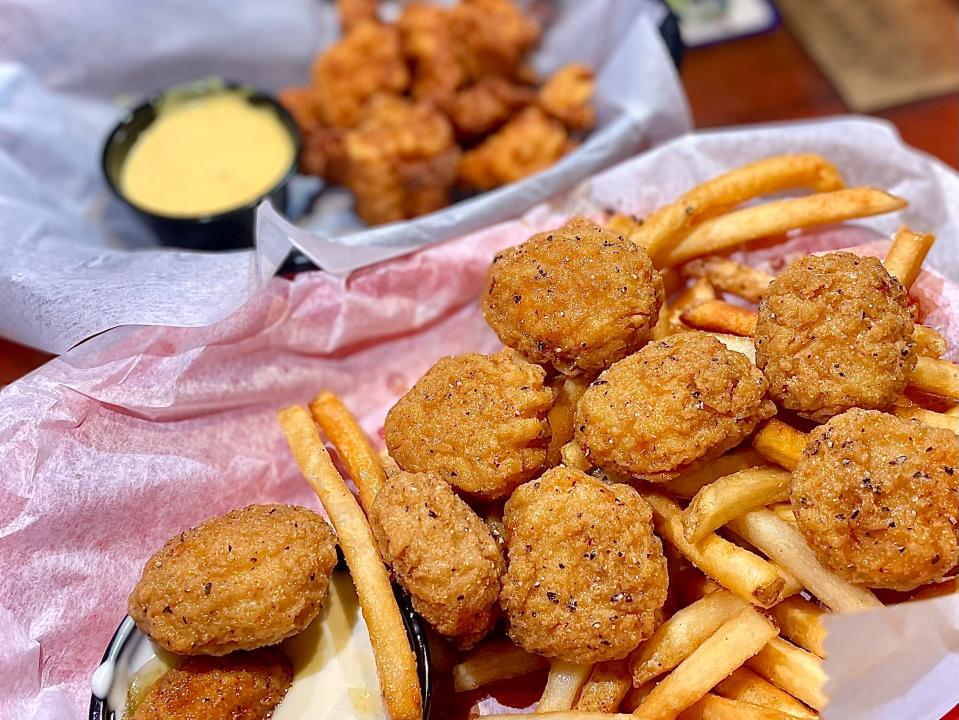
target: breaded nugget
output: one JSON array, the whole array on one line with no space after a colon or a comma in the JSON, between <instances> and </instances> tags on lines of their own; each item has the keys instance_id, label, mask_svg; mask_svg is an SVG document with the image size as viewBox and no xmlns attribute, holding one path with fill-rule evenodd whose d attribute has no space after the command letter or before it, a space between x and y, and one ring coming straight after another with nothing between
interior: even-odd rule
<instances>
[{"instance_id":1,"label":"breaded nugget","mask_svg":"<svg viewBox=\"0 0 959 720\"><path fill-rule=\"evenodd\" d=\"M336 5L343 34L347 33L363 21L376 21L378 18L378 12L379 0L336 0Z\"/></svg>"},{"instance_id":2,"label":"breaded nugget","mask_svg":"<svg viewBox=\"0 0 959 720\"><path fill-rule=\"evenodd\" d=\"M172 538L149 559L128 601L128 611L140 629L163 648L180 655L218 655L275 644L305 629L320 611L336 559L334 535L320 515L308 509L286 505L252 505L209 520Z\"/></svg>"},{"instance_id":3,"label":"breaded nugget","mask_svg":"<svg viewBox=\"0 0 959 720\"><path fill-rule=\"evenodd\" d=\"M548 116L539 107L527 107L498 131L473 148L464 153L459 170L459 179L464 186L480 190L487 190L525 178L554 164L570 147L566 130L560 122Z\"/></svg>"},{"instance_id":4,"label":"breaded nugget","mask_svg":"<svg viewBox=\"0 0 959 720\"><path fill-rule=\"evenodd\" d=\"M489 499L506 496L517 486L537 474L543 465L550 433L546 415L553 401L552 393L544 384L545 374L542 368L524 361L507 350L489 356L476 353L440 359L391 409L385 421L384 436L389 453L403 469L412 472L433 472L460 490Z\"/></svg>"},{"instance_id":5,"label":"breaded nugget","mask_svg":"<svg viewBox=\"0 0 959 720\"><path fill-rule=\"evenodd\" d=\"M746 438L758 424L775 413L775 405L766 398L767 383L761 372L742 354L729 350L715 338L700 332L687 332L651 343L638 352L614 364L592 383L578 403L576 417L576 439L591 459L599 466L654 482L669 480L696 463L717 457Z\"/></svg>"},{"instance_id":6,"label":"breaded nugget","mask_svg":"<svg viewBox=\"0 0 959 720\"><path fill-rule=\"evenodd\" d=\"M346 171L346 184L354 194L357 213L370 225L406 219L444 207L449 201L449 190L456 178L460 150L454 141L452 128L444 115L428 104L411 102L402 98L378 96L371 101L371 108L365 109L360 126L347 133L344 140Z\"/></svg>"},{"instance_id":7,"label":"breaded nugget","mask_svg":"<svg viewBox=\"0 0 959 720\"><path fill-rule=\"evenodd\" d=\"M585 130L594 126L596 120L595 111L591 103L593 93L594 77L593 71L585 65L578 63L572 63L565 66L552 75L540 90L538 95L539 105L548 113L559 120L571 130Z\"/></svg>"},{"instance_id":8,"label":"breaded nugget","mask_svg":"<svg viewBox=\"0 0 959 720\"><path fill-rule=\"evenodd\" d=\"M201 657L188 659L180 667L169 670L150 688L129 720L250 720L267 720L285 695L292 681L292 667L286 656L276 649L265 649L252 652L238 652L222 658Z\"/></svg>"},{"instance_id":9,"label":"breaded nugget","mask_svg":"<svg viewBox=\"0 0 959 720\"><path fill-rule=\"evenodd\" d=\"M403 92L409 83L409 74L400 48L399 31L394 27L365 21L360 23L344 37L318 56L312 70L312 79L326 124L334 127L345 128L354 127L360 120L363 106L372 95L381 92Z\"/></svg>"},{"instance_id":10,"label":"breaded nugget","mask_svg":"<svg viewBox=\"0 0 959 720\"><path fill-rule=\"evenodd\" d=\"M756 333L756 361L769 381L771 398L784 407L816 421L823 421L850 408L885 409L902 393L917 359L911 351L914 320L909 299L901 284L875 258L858 256L845 252L837 252L801 258L772 282L760 304Z\"/></svg>"},{"instance_id":11,"label":"breaded nugget","mask_svg":"<svg viewBox=\"0 0 959 720\"><path fill-rule=\"evenodd\" d=\"M527 241L496 256L488 272L482 303L486 319L503 343L515 349L533 362L551 366L568 375L594 376L605 368L635 351L647 342L663 302L664 292L662 279L643 248L582 218L576 218L565 227L535 235Z\"/></svg>"},{"instance_id":12,"label":"breaded nugget","mask_svg":"<svg viewBox=\"0 0 959 720\"><path fill-rule=\"evenodd\" d=\"M660 540L653 533L651 508L635 490L622 484L607 484L580 471L560 466L519 487L506 503L504 517L509 569L504 579L501 600L511 638L527 651L576 663L594 663L624 657L653 633L667 593L667 569Z\"/></svg>"},{"instance_id":13,"label":"breaded nugget","mask_svg":"<svg viewBox=\"0 0 959 720\"><path fill-rule=\"evenodd\" d=\"M344 182L346 177L346 157L344 139L344 131L338 128L322 126L316 126L308 133L304 134L304 143L300 161L300 170L306 174L317 176L335 184L340 184Z\"/></svg>"},{"instance_id":14,"label":"breaded nugget","mask_svg":"<svg viewBox=\"0 0 959 720\"><path fill-rule=\"evenodd\" d=\"M459 48L460 61L469 77L475 80L490 74L508 77L515 77L526 54L539 41L540 29L532 19L527 17L511 0L464 0L450 10L450 20L454 36Z\"/></svg>"},{"instance_id":15,"label":"breaded nugget","mask_svg":"<svg viewBox=\"0 0 959 720\"><path fill-rule=\"evenodd\" d=\"M418 100L429 100L444 108L465 80L465 72L461 66L450 23L449 9L440 6L414 2L404 8L397 22L403 52L412 65L411 95Z\"/></svg>"},{"instance_id":16,"label":"breaded nugget","mask_svg":"<svg viewBox=\"0 0 959 720\"><path fill-rule=\"evenodd\" d=\"M483 638L494 625L499 615L498 598L505 566L499 549L486 525L444 480L433 474L399 472L389 477L377 494L370 515L370 523L383 559L391 567L398 582L410 594L415 610L441 634L457 638L460 647L469 648Z\"/></svg>"},{"instance_id":17,"label":"breaded nugget","mask_svg":"<svg viewBox=\"0 0 959 720\"><path fill-rule=\"evenodd\" d=\"M498 76L487 76L468 88L456 94L449 106L449 117L459 135L466 138L471 138L494 131L509 120L518 111L532 104L536 98L534 90Z\"/></svg>"},{"instance_id":18,"label":"breaded nugget","mask_svg":"<svg viewBox=\"0 0 959 720\"><path fill-rule=\"evenodd\" d=\"M324 124L321 102L314 88L309 86L306 87L289 87L279 91L278 100L292 116L302 134L306 135L314 129Z\"/></svg>"},{"instance_id":19,"label":"breaded nugget","mask_svg":"<svg viewBox=\"0 0 959 720\"><path fill-rule=\"evenodd\" d=\"M865 586L906 591L943 577L957 563L957 539L959 535L959 439L951 432L876 411L850 409L812 431L800 462L794 472L791 487L791 504L800 530L823 563L843 578Z\"/></svg>"}]
</instances>

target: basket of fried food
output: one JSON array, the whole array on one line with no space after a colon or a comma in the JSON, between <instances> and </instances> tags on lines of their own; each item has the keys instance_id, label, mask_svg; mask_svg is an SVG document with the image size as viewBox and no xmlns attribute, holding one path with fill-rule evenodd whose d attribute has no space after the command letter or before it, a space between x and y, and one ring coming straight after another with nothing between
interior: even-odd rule
<instances>
[{"instance_id":1,"label":"basket of fried food","mask_svg":"<svg viewBox=\"0 0 959 720\"><path fill-rule=\"evenodd\" d=\"M377 2L348 0L339 4L343 37L316 57L308 85L286 89L279 97L296 120L305 139L300 171L348 188L354 196L356 212L369 226L408 219L446 207L454 196L493 189L544 170L570 151L595 123L592 69L578 62L564 66L548 78L540 79L526 60L541 38L541 26L511 0L465 0L451 7L416 2L405 5L394 23L380 20Z\"/></svg>"}]
</instances>

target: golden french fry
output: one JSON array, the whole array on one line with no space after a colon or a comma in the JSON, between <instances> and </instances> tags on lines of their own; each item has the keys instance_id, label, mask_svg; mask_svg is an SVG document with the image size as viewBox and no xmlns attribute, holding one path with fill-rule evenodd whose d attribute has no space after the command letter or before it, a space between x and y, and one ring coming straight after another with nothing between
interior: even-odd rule
<instances>
[{"instance_id":1,"label":"golden french fry","mask_svg":"<svg viewBox=\"0 0 959 720\"><path fill-rule=\"evenodd\" d=\"M581 689L592 671L592 666L587 664L577 664L555 659L551 664L546 686L536 708L536 714L564 710L570 710L576 702Z\"/></svg>"},{"instance_id":2,"label":"golden french fry","mask_svg":"<svg viewBox=\"0 0 959 720\"><path fill-rule=\"evenodd\" d=\"M689 708L677 716L677 720L792 720L796 717L772 708L762 706L709 693L702 698Z\"/></svg>"},{"instance_id":3,"label":"golden french fry","mask_svg":"<svg viewBox=\"0 0 959 720\"><path fill-rule=\"evenodd\" d=\"M772 637L765 647L747 661L748 666L759 675L816 710L820 710L827 704L823 689L826 679L822 659L778 637Z\"/></svg>"},{"instance_id":4,"label":"golden french fry","mask_svg":"<svg viewBox=\"0 0 959 720\"><path fill-rule=\"evenodd\" d=\"M666 252L652 254L657 267L671 267L705 255L725 252L751 240L782 234L790 230L810 227L892 212L903 208L907 205L906 201L877 188L857 187L774 201L748 207L705 220L694 227Z\"/></svg>"},{"instance_id":5,"label":"golden french fry","mask_svg":"<svg viewBox=\"0 0 959 720\"><path fill-rule=\"evenodd\" d=\"M386 474L378 456L361 427L338 396L323 390L310 404L312 417L332 443L359 491L361 503L365 511L369 512L376 494L385 482Z\"/></svg>"},{"instance_id":6,"label":"golden french fry","mask_svg":"<svg viewBox=\"0 0 959 720\"><path fill-rule=\"evenodd\" d=\"M757 304L774 278L772 274L723 257L709 257L693 260L682 267L683 275L706 278L718 291L732 294Z\"/></svg>"},{"instance_id":7,"label":"golden french fry","mask_svg":"<svg viewBox=\"0 0 959 720\"><path fill-rule=\"evenodd\" d=\"M669 305L665 302L662 306L656 323L651 332L651 338L653 341L662 339L673 333L673 329L671 324L673 316L673 311Z\"/></svg>"},{"instance_id":8,"label":"golden french fry","mask_svg":"<svg viewBox=\"0 0 959 720\"><path fill-rule=\"evenodd\" d=\"M944 360L927 357L919 356L915 368L909 378L909 385L916 389L929 394L953 400L959 400L959 365Z\"/></svg>"},{"instance_id":9,"label":"golden french fry","mask_svg":"<svg viewBox=\"0 0 959 720\"><path fill-rule=\"evenodd\" d=\"M679 713L692 705L716 685L764 647L768 642L776 637L776 629L765 617L751 607L743 610L720 627L656 686L634 712L634 716L648 720L672 720Z\"/></svg>"},{"instance_id":10,"label":"golden french fry","mask_svg":"<svg viewBox=\"0 0 959 720\"><path fill-rule=\"evenodd\" d=\"M780 634L797 645L821 657L825 657L825 644L826 632L821 618L828 613L817 605L797 595L786 599L768 611L780 626Z\"/></svg>"},{"instance_id":11,"label":"golden french fry","mask_svg":"<svg viewBox=\"0 0 959 720\"><path fill-rule=\"evenodd\" d=\"M633 720L633 715L617 713L611 714L599 712L572 710L541 713L534 713L534 717L539 720ZM505 714L484 715L481 720L529 720L531 715L524 713L509 713Z\"/></svg>"},{"instance_id":12,"label":"golden french fry","mask_svg":"<svg viewBox=\"0 0 959 720\"><path fill-rule=\"evenodd\" d=\"M850 612L882 606L871 592L848 583L825 568L820 562L799 531L768 510L761 509L751 511L727 524L729 528L799 580L805 588L834 612Z\"/></svg>"},{"instance_id":13,"label":"golden french fry","mask_svg":"<svg viewBox=\"0 0 959 720\"><path fill-rule=\"evenodd\" d=\"M913 351L918 355L938 359L947 351L947 344L944 337L936 330L927 326L917 324L914 329L913 338L915 344Z\"/></svg>"},{"instance_id":14,"label":"golden french fry","mask_svg":"<svg viewBox=\"0 0 959 720\"><path fill-rule=\"evenodd\" d=\"M775 503L769 506L768 509L779 517L780 519L794 527L798 526L795 515L789 502L784 502L780 503Z\"/></svg>"},{"instance_id":15,"label":"golden french fry","mask_svg":"<svg viewBox=\"0 0 959 720\"><path fill-rule=\"evenodd\" d=\"M634 241L638 237L643 224L643 220L633 215L622 213L614 213L603 223L604 227L613 232Z\"/></svg>"},{"instance_id":16,"label":"golden french fry","mask_svg":"<svg viewBox=\"0 0 959 720\"><path fill-rule=\"evenodd\" d=\"M791 473L782 468L750 468L721 478L701 489L692 500L683 513L684 536L690 542L695 543L733 519L752 509L788 499Z\"/></svg>"},{"instance_id":17,"label":"golden french fry","mask_svg":"<svg viewBox=\"0 0 959 720\"><path fill-rule=\"evenodd\" d=\"M742 448L728 453L682 473L677 477L658 486L670 494L685 498L692 498L705 486L724 476L729 475L750 468L766 465L766 459L752 448Z\"/></svg>"},{"instance_id":18,"label":"golden french fry","mask_svg":"<svg viewBox=\"0 0 959 720\"><path fill-rule=\"evenodd\" d=\"M588 473L593 467L592 462L588 459L579 445L574 441L570 441L563 445L560 451L563 465L581 470Z\"/></svg>"},{"instance_id":19,"label":"golden french fry","mask_svg":"<svg viewBox=\"0 0 959 720\"><path fill-rule=\"evenodd\" d=\"M545 658L528 653L508 640L498 639L487 641L471 652L469 656L453 667L454 692L464 692L473 690L495 682L529 674L548 667L549 663Z\"/></svg>"},{"instance_id":20,"label":"golden french fry","mask_svg":"<svg viewBox=\"0 0 959 720\"><path fill-rule=\"evenodd\" d=\"M380 462L387 476L391 477L395 474L402 471L401 470L395 460L390 456L388 450L384 448L379 454Z\"/></svg>"},{"instance_id":21,"label":"golden french fry","mask_svg":"<svg viewBox=\"0 0 959 720\"><path fill-rule=\"evenodd\" d=\"M629 657L633 685L639 686L671 670L691 654L724 623L748 607L748 603L726 590L718 590L704 596L699 600L679 610L659 627L652 636L642 643Z\"/></svg>"},{"instance_id":22,"label":"golden french fry","mask_svg":"<svg viewBox=\"0 0 959 720\"><path fill-rule=\"evenodd\" d=\"M562 460L561 450L563 445L572 440L574 435L574 418L576 405L588 386L588 382L580 379L573 379L567 378L560 383L556 400L546 416L551 430L551 437L547 448L546 461L546 467L553 467L559 464Z\"/></svg>"},{"instance_id":23,"label":"golden french fry","mask_svg":"<svg viewBox=\"0 0 959 720\"><path fill-rule=\"evenodd\" d=\"M935 241L935 236L930 234L918 233L903 226L895 235L891 246L883 263L889 274L896 278L908 289L915 281L921 269L922 264Z\"/></svg>"},{"instance_id":24,"label":"golden french fry","mask_svg":"<svg viewBox=\"0 0 959 720\"><path fill-rule=\"evenodd\" d=\"M800 585L795 578L755 554L728 541L713 533L708 534L698 543L694 544L687 541L683 531L681 507L673 500L653 492L643 491L643 495L653 508L654 524L657 533L670 543L701 571L738 596L761 607L770 607L782 599L799 591Z\"/></svg>"},{"instance_id":25,"label":"golden french fry","mask_svg":"<svg viewBox=\"0 0 959 720\"><path fill-rule=\"evenodd\" d=\"M306 407L292 406L279 411L278 419L292 453L304 476L318 496L334 527L353 580L370 637L385 705L393 720L420 720L422 716L422 702L415 657L410 647L405 628L389 579L365 515L332 462L322 442L316 425Z\"/></svg>"},{"instance_id":26,"label":"golden french fry","mask_svg":"<svg viewBox=\"0 0 959 720\"><path fill-rule=\"evenodd\" d=\"M959 404L957 404L945 411L944 414L951 416L959 416Z\"/></svg>"},{"instance_id":27,"label":"golden french fry","mask_svg":"<svg viewBox=\"0 0 959 720\"><path fill-rule=\"evenodd\" d=\"M777 711L790 717L814 720L820 716L787 693L774 686L744 665L738 669L716 686L715 692L723 697Z\"/></svg>"},{"instance_id":28,"label":"golden french fry","mask_svg":"<svg viewBox=\"0 0 959 720\"><path fill-rule=\"evenodd\" d=\"M773 417L755 434L753 440L753 448L769 461L777 464L786 469L791 471L795 469L801 457L807 441L806 434Z\"/></svg>"},{"instance_id":29,"label":"golden french fry","mask_svg":"<svg viewBox=\"0 0 959 720\"><path fill-rule=\"evenodd\" d=\"M721 300L712 300L703 302L688 309L682 313L680 317L683 323L692 328L701 330L746 337L751 337L755 334L757 319L757 312L734 305Z\"/></svg>"},{"instance_id":30,"label":"golden french fry","mask_svg":"<svg viewBox=\"0 0 959 720\"><path fill-rule=\"evenodd\" d=\"M959 416L936 412L917 407L896 406L894 409L894 414L903 419L914 419L931 426L949 430L955 434L959 434Z\"/></svg>"},{"instance_id":31,"label":"golden french fry","mask_svg":"<svg viewBox=\"0 0 959 720\"><path fill-rule=\"evenodd\" d=\"M595 665L587 681L583 686L575 706L575 710L584 711L613 713L617 710L632 687L632 679L625 660L601 662Z\"/></svg>"},{"instance_id":32,"label":"golden french fry","mask_svg":"<svg viewBox=\"0 0 959 720\"><path fill-rule=\"evenodd\" d=\"M755 197L795 188L808 188L816 192L835 191L845 186L834 166L820 156L810 154L800 155L796 154L769 157L740 167L709 180L691 189L674 202L660 208L637 224L630 236L633 241L643 245L654 259L672 246L683 231L704 218L715 215Z\"/></svg>"}]
</instances>

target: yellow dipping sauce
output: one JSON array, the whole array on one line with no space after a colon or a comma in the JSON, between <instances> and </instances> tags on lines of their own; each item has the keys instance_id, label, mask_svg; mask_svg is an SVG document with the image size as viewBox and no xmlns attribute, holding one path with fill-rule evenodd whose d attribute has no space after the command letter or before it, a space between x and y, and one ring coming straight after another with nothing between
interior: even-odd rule
<instances>
[{"instance_id":1,"label":"yellow dipping sauce","mask_svg":"<svg viewBox=\"0 0 959 720\"><path fill-rule=\"evenodd\" d=\"M171 98L162 105L157 117L139 136L126 157L120 170L119 185L121 192L136 206L163 216L178 217L194 217L218 213L240 207L266 194L289 170L294 160L295 147L292 139L272 107L252 105L241 91L221 90L208 95L190 98Z\"/></svg>"}]
</instances>

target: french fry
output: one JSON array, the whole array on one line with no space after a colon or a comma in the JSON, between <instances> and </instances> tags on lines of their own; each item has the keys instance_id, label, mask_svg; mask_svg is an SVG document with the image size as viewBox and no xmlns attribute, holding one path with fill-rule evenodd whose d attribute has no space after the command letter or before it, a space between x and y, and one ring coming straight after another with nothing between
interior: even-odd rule
<instances>
[{"instance_id":1,"label":"french fry","mask_svg":"<svg viewBox=\"0 0 959 720\"><path fill-rule=\"evenodd\" d=\"M896 406L894 409L894 414L903 419L915 419L927 425L948 430L959 435L959 416L936 412L917 407Z\"/></svg>"},{"instance_id":2,"label":"french fry","mask_svg":"<svg viewBox=\"0 0 959 720\"><path fill-rule=\"evenodd\" d=\"M336 531L338 541L350 570L370 637L385 705L393 720L420 720L422 716L422 702L415 657L410 647L405 628L386 570L378 551L365 515L332 462L322 442L316 425L306 407L292 406L279 411L278 419L292 453L304 476L318 496Z\"/></svg>"},{"instance_id":3,"label":"french fry","mask_svg":"<svg viewBox=\"0 0 959 720\"><path fill-rule=\"evenodd\" d=\"M741 448L721 456L682 473L677 478L658 485L670 494L685 498L692 498L705 486L724 476L728 475L750 468L766 465L766 459L752 448Z\"/></svg>"},{"instance_id":4,"label":"french fry","mask_svg":"<svg viewBox=\"0 0 959 720\"><path fill-rule=\"evenodd\" d=\"M671 323L673 315L673 311L668 304L664 302L662 306L656 323L651 332L651 340L660 340L673 333Z\"/></svg>"},{"instance_id":5,"label":"french fry","mask_svg":"<svg viewBox=\"0 0 959 720\"><path fill-rule=\"evenodd\" d=\"M547 448L546 461L546 467L553 467L559 464L562 460L561 450L563 445L572 440L574 435L574 418L576 405L588 386L588 382L578 379L566 379L560 383L556 400L546 416L551 430L551 437Z\"/></svg>"},{"instance_id":6,"label":"french fry","mask_svg":"<svg viewBox=\"0 0 959 720\"><path fill-rule=\"evenodd\" d=\"M944 360L927 357L919 356L915 367L909 378L909 385L916 389L929 394L953 400L959 400L959 366Z\"/></svg>"},{"instance_id":7,"label":"french fry","mask_svg":"<svg viewBox=\"0 0 959 720\"><path fill-rule=\"evenodd\" d=\"M902 209L907 205L906 201L877 188L857 187L774 201L748 207L705 220L691 229L676 245L661 253L651 253L658 267L671 267L705 255L725 252L751 240L784 233L790 230L815 226L887 213Z\"/></svg>"},{"instance_id":8,"label":"french fry","mask_svg":"<svg viewBox=\"0 0 959 720\"><path fill-rule=\"evenodd\" d=\"M552 661L544 692L536 707L536 714L564 710L570 710L576 702L581 689L592 671L592 666L587 664L576 664L557 659Z\"/></svg>"},{"instance_id":9,"label":"french fry","mask_svg":"<svg viewBox=\"0 0 959 720\"><path fill-rule=\"evenodd\" d=\"M626 712L632 713L645 699L656 685L656 681L652 681L641 686L632 688L627 694L621 704L620 710ZM629 717L632 718L631 714Z\"/></svg>"},{"instance_id":10,"label":"french fry","mask_svg":"<svg viewBox=\"0 0 959 720\"><path fill-rule=\"evenodd\" d=\"M469 656L453 667L454 692L467 692L495 682L529 674L547 668L549 663L545 658L528 653L508 640L502 639L488 640L471 652Z\"/></svg>"},{"instance_id":11,"label":"french fry","mask_svg":"<svg viewBox=\"0 0 959 720\"><path fill-rule=\"evenodd\" d=\"M913 339L915 343L913 350L917 355L938 359L947 351L947 344L944 337L936 330L927 326L916 324L914 328Z\"/></svg>"},{"instance_id":12,"label":"french fry","mask_svg":"<svg viewBox=\"0 0 959 720\"><path fill-rule=\"evenodd\" d=\"M788 499L791 473L779 468L753 468L722 477L702 488L692 500L683 513L684 535L689 542L696 543L731 520L752 509Z\"/></svg>"},{"instance_id":13,"label":"french fry","mask_svg":"<svg viewBox=\"0 0 959 720\"><path fill-rule=\"evenodd\" d=\"M891 246L883 263L889 274L898 279L906 289L910 288L917 278L924 260L935 241L935 237L931 234L917 233L903 226L895 235Z\"/></svg>"},{"instance_id":14,"label":"french fry","mask_svg":"<svg viewBox=\"0 0 959 720\"><path fill-rule=\"evenodd\" d=\"M575 710L612 713L617 710L632 687L632 679L625 660L600 662L594 666L588 680L583 686L575 706Z\"/></svg>"},{"instance_id":15,"label":"french fry","mask_svg":"<svg viewBox=\"0 0 959 720\"><path fill-rule=\"evenodd\" d=\"M756 358L755 345L752 337L746 337L722 333L712 332L707 333L721 342L730 350L744 354L754 365Z\"/></svg>"},{"instance_id":16,"label":"french fry","mask_svg":"<svg viewBox=\"0 0 959 720\"><path fill-rule=\"evenodd\" d=\"M800 586L797 580L757 555L728 541L713 533L708 534L697 544L687 542L683 531L681 507L673 500L652 492L642 492L644 496L653 508L654 524L657 533L668 541L699 569L738 596L761 607L770 607L786 597L799 591Z\"/></svg>"},{"instance_id":17,"label":"french fry","mask_svg":"<svg viewBox=\"0 0 959 720\"><path fill-rule=\"evenodd\" d=\"M786 599L768 611L776 621L780 629L780 634L797 645L821 657L825 657L825 644L826 632L821 618L828 613L817 605L797 595Z\"/></svg>"},{"instance_id":18,"label":"french fry","mask_svg":"<svg viewBox=\"0 0 959 720\"><path fill-rule=\"evenodd\" d=\"M586 456L578 443L574 441L570 441L563 445L560 452L562 460L562 464L568 467L578 469L587 472L593 468L593 464Z\"/></svg>"},{"instance_id":19,"label":"french fry","mask_svg":"<svg viewBox=\"0 0 959 720\"><path fill-rule=\"evenodd\" d=\"M755 433L753 440L753 448L766 459L790 471L794 470L798 464L807 441L806 434L773 417L760 430Z\"/></svg>"},{"instance_id":20,"label":"french fry","mask_svg":"<svg viewBox=\"0 0 959 720\"><path fill-rule=\"evenodd\" d=\"M774 278L772 274L751 267L723 257L708 257L694 260L682 267L683 274L692 277L705 277L718 291L732 294L757 304Z\"/></svg>"},{"instance_id":21,"label":"french fry","mask_svg":"<svg viewBox=\"0 0 959 720\"><path fill-rule=\"evenodd\" d=\"M612 714L588 711L568 710L533 714L539 720L633 720L634 716L620 713ZM525 713L509 713L505 714L483 715L481 720L529 720L530 715Z\"/></svg>"},{"instance_id":22,"label":"french fry","mask_svg":"<svg viewBox=\"0 0 959 720\"><path fill-rule=\"evenodd\" d=\"M669 322L670 333L674 333L689 330L681 321L682 313L700 303L717 299L717 295L711 283L706 278L700 278L682 292L674 301L671 306Z\"/></svg>"},{"instance_id":23,"label":"french fry","mask_svg":"<svg viewBox=\"0 0 959 720\"><path fill-rule=\"evenodd\" d=\"M689 708L678 715L678 720L794 720L795 716L770 708L709 693L702 698Z\"/></svg>"},{"instance_id":24,"label":"french fry","mask_svg":"<svg viewBox=\"0 0 959 720\"><path fill-rule=\"evenodd\" d=\"M366 513L370 512L376 494L385 482L386 474L379 458L366 435L352 414L345 406L339 397L324 390L310 404L312 417L332 443L359 491L361 503Z\"/></svg>"},{"instance_id":25,"label":"french fry","mask_svg":"<svg viewBox=\"0 0 959 720\"><path fill-rule=\"evenodd\" d=\"M844 187L844 183L833 165L819 156L809 154L773 156L751 163L718 176L691 189L674 202L664 206L637 223L630 237L636 242L643 245L654 259L673 244L681 232L703 218L714 215L755 197L793 188L808 188L817 192L832 191Z\"/></svg>"},{"instance_id":26,"label":"french fry","mask_svg":"<svg viewBox=\"0 0 959 720\"><path fill-rule=\"evenodd\" d=\"M721 300L713 300L700 303L682 312L680 318L685 325L696 329L746 337L752 337L756 330L757 315L754 311L734 305Z\"/></svg>"},{"instance_id":27,"label":"french fry","mask_svg":"<svg viewBox=\"0 0 959 720\"><path fill-rule=\"evenodd\" d=\"M784 502L780 503L775 503L769 506L768 509L779 517L780 519L794 527L798 526L795 515L789 502Z\"/></svg>"},{"instance_id":28,"label":"french fry","mask_svg":"<svg viewBox=\"0 0 959 720\"><path fill-rule=\"evenodd\" d=\"M745 666L739 668L716 686L715 692L726 698L774 710L791 717L815 720L819 715L790 695L770 683Z\"/></svg>"},{"instance_id":29,"label":"french fry","mask_svg":"<svg viewBox=\"0 0 959 720\"><path fill-rule=\"evenodd\" d=\"M809 591L834 612L850 612L882 606L871 592L848 583L825 568L820 562L799 531L768 510L761 509L751 511L727 524L729 528L799 580Z\"/></svg>"},{"instance_id":30,"label":"french fry","mask_svg":"<svg viewBox=\"0 0 959 720\"><path fill-rule=\"evenodd\" d=\"M823 692L826 676L822 666L822 659L778 637L772 637L766 646L747 661L747 665L760 676L816 710L821 710L825 705L827 700Z\"/></svg>"},{"instance_id":31,"label":"french fry","mask_svg":"<svg viewBox=\"0 0 959 720\"><path fill-rule=\"evenodd\" d=\"M765 617L751 607L743 610L721 626L654 688L642 703L634 712L634 716L648 720L670 720L700 699L719 682L754 655L762 650L765 645L776 636L776 629Z\"/></svg>"},{"instance_id":32,"label":"french fry","mask_svg":"<svg viewBox=\"0 0 959 720\"><path fill-rule=\"evenodd\" d=\"M380 462L387 476L391 477L395 474L402 471L401 469L393 458L389 454L388 450L384 448L379 454Z\"/></svg>"},{"instance_id":33,"label":"french fry","mask_svg":"<svg viewBox=\"0 0 959 720\"><path fill-rule=\"evenodd\" d=\"M678 611L664 623L630 655L629 662L633 685L638 687L671 670L691 654L724 623L748 607L748 603L726 590L717 590Z\"/></svg>"}]
</instances>

